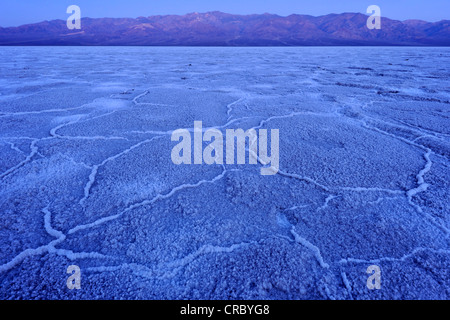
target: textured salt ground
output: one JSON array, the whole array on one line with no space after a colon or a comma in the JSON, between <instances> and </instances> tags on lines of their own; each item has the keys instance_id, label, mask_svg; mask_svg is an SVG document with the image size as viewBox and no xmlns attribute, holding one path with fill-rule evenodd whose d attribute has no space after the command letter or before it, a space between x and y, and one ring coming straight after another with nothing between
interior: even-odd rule
<instances>
[{"instance_id":1,"label":"textured salt ground","mask_svg":"<svg viewBox=\"0 0 450 320\"><path fill-rule=\"evenodd\" d=\"M4 48L0 94L0 214L0 296L4 299L73 299L77 298L174 299L449 299L449 273L449 150L450 53L447 49L423 48ZM179 128L192 128L194 119L203 121L203 127L280 129L280 170L276 176L260 176L260 165L176 166L170 161L170 131ZM366 268L374 263L382 269L382 289L373 291L366 288ZM82 289L70 291L66 286L68 265L78 264L82 271Z\"/></svg>"}]
</instances>

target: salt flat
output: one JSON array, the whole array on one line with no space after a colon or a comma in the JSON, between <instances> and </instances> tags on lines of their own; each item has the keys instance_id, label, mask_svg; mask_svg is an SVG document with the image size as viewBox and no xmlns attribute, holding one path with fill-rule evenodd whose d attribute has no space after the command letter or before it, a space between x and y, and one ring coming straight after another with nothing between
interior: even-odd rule
<instances>
[{"instance_id":1,"label":"salt flat","mask_svg":"<svg viewBox=\"0 0 450 320\"><path fill-rule=\"evenodd\" d=\"M427 299L450 299L450 48L318 48L33 47L5 47L1 49L0 82L0 299ZM171 160L171 131L180 128L192 128L195 121L202 121L205 128L280 129L280 169L275 176L260 176L261 165L175 165ZM66 285L68 265L78 265L81 270L81 290L69 290ZM381 290L368 290L366 269L373 264L381 268Z\"/></svg>"}]
</instances>

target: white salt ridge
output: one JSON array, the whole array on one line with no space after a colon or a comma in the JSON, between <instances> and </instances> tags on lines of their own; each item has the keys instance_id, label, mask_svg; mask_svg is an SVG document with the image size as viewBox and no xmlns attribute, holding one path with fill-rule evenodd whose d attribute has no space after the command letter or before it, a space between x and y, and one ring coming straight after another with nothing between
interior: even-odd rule
<instances>
[{"instance_id":1,"label":"white salt ridge","mask_svg":"<svg viewBox=\"0 0 450 320\"><path fill-rule=\"evenodd\" d=\"M314 255L318 262L322 268L329 268L329 264L325 263L318 247L314 245L310 242L304 238L302 237L296 232L294 227L291 227L291 232L294 237L295 241L300 244L309 249Z\"/></svg>"},{"instance_id":2,"label":"white salt ridge","mask_svg":"<svg viewBox=\"0 0 450 320\"><path fill-rule=\"evenodd\" d=\"M34 249L26 249L16 256L10 261L0 266L0 273L5 272L13 268L17 265L23 262L26 258L47 253L53 253L64 256L71 260L80 259L91 258L105 258L107 257L99 253L91 252L74 252L70 250L62 249L58 249L54 247L59 244L65 240L66 236L60 231L53 229L51 225L51 213L46 206L42 211L44 214L44 227L47 233L51 236L56 238L56 239L47 244Z\"/></svg>"}]
</instances>

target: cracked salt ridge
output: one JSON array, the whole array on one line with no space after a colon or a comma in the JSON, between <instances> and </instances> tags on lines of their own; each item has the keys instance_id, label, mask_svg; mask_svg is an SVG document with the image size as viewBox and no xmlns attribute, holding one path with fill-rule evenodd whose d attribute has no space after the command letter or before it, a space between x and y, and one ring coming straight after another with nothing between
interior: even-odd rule
<instances>
[{"instance_id":1,"label":"cracked salt ridge","mask_svg":"<svg viewBox=\"0 0 450 320\"><path fill-rule=\"evenodd\" d=\"M373 264L383 262L403 262L409 258L413 257L417 253L425 251L429 251L435 253L446 254L450 254L450 250L442 249L436 249L423 247L419 247L414 249L411 253L406 254L403 256L399 258L385 257L377 258L379 259L366 260L354 258L349 257L351 258L342 259L338 262L341 264L356 263L369 263Z\"/></svg>"},{"instance_id":2,"label":"cracked salt ridge","mask_svg":"<svg viewBox=\"0 0 450 320\"><path fill-rule=\"evenodd\" d=\"M61 124L55 127L50 130L50 137L39 138L33 138L25 137L22 139L31 139L30 149L31 151L29 155L22 162L0 174L0 179L10 174L18 169L30 161L38 152L38 148L35 144L41 141L57 138L70 140L71 139L77 139L96 140L103 139L107 140L112 139L123 139L128 140L127 138L121 137L89 136L64 136L57 134L57 130L58 130L69 125L82 122L80 120L85 115L78 115L77 119L66 123ZM83 122L93 120L105 116L110 115L118 110L114 110L114 111L99 115L88 119ZM90 104L85 104L79 107L73 108L70 109L75 109L84 108Z\"/></svg>"},{"instance_id":3,"label":"cracked salt ridge","mask_svg":"<svg viewBox=\"0 0 450 320\"><path fill-rule=\"evenodd\" d=\"M105 113L100 115L89 118L83 121L79 121L84 117L82 115L75 120L64 123L50 130L50 134L52 138L56 138L70 140L130 140L126 138L118 136L71 136L61 135L57 134L57 131L62 128L70 125L75 124L86 122L93 120L110 115L118 111L114 110L115 111Z\"/></svg>"},{"instance_id":4,"label":"cracked salt ridge","mask_svg":"<svg viewBox=\"0 0 450 320\"><path fill-rule=\"evenodd\" d=\"M302 115L325 116L330 116L330 114L323 113L303 112L294 112L284 115L280 115L272 116L261 121L259 125L251 128L255 130L262 127L266 123L272 121L270 120L278 119L291 118L298 115ZM285 172L278 168L277 174L305 181L313 184L325 191L330 192L329 188L308 177L301 176L296 174L292 174ZM270 163L261 159L252 149L253 144L258 140L256 135L253 140L249 143L249 147L246 149L253 158L257 158L255 159L264 166L268 165Z\"/></svg>"},{"instance_id":5,"label":"cracked salt ridge","mask_svg":"<svg viewBox=\"0 0 450 320\"><path fill-rule=\"evenodd\" d=\"M424 134L424 136L420 137L417 138L412 141L414 141L420 138L425 137L431 137L436 138L442 140L442 136L446 137L450 137L450 134L442 133L443 132L434 131L430 129L427 129L416 126L401 120L396 119L396 121L408 127L417 132Z\"/></svg>"},{"instance_id":6,"label":"cracked salt ridge","mask_svg":"<svg viewBox=\"0 0 450 320\"><path fill-rule=\"evenodd\" d=\"M284 209L283 211L288 211L300 209L309 207L310 206L312 205L310 204L306 205L295 205L289 208Z\"/></svg>"},{"instance_id":7,"label":"cracked salt ridge","mask_svg":"<svg viewBox=\"0 0 450 320\"><path fill-rule=\"evenodd\" d=\"M196 260L200 256L213 253L230 253L242 248L246 248L250 246L260 244L256 241L252 241L250 242L242 242L237 244L233 244L228 247L209 245L211 244L204 245L195 251L182 258L166 263L162 263L156 266L152 269L144 265L136 263L125 263L115 266L103 266L86 268L85 271L90 272L103 272L107 271L112 272L122 269L131 269L135 275L147 278L152 278L156 277L161 279L174 277L182 268Z\"/></svg>"},{"instance_id":8,"label":"cracked salt ridge","mask_svg":"<svg viewBox=\"0 0 450 320\"><path fill-rule=\"evenodd\" d=\"M45 245L32 249L26 249L20 253L8 262L0 266L0 273L5 272L13 268L27 258L32 256L39 255L46 253L54 253L58 255L64 256L71 260L86 258L111 258L95 252L74 252L70 250L62 249L56 249L55 246L61 243L66 239L66 235L60 231L53 229L51 225L51 213L48 209L48 207L46 207L41 210L44 214L44 227L46 232L53 237L57 238L56 239Z\"/></svg>"},{"instance_id":9,"label":"cracked salt ridge","mask_svg":"<svg viewBox=\"0 0 450 320\"><path fill-rule=\"evenodd\" d=\"M257 244L259 242L253 241L249 242L243 242L238 244L234 244L229 247L216 246L210 245L205 245L201 247L196 251L180 259L171 262L166 265L166 268L173 268L173 270L164 272L163 278L172 277L184 267L192 262L202 255L212 253L230 253L238 249L244 248L249 246L253 244Z\"/></svg>"},{"instance_id":10,"label":"cracked salt ridge","mask_svg":"<svg viewBox=\"0 0 450 320\"><path fill-rule=\"evenodd\" d=\"M139 207L151 204L159 200L168 198L178 191L185 189L197 187L205 183L212 183L223 178L227 172L234 171L240 171L237 169L226 170L223 165L223 172L215 177L211 180L201 180L194 184L187 183L173 188L169 193L165 194L158 194L153 198L149 200L145 200L141 202L131 205L118 214L101 218L89 224L79 225L69 230L67 234L72 234L76 232L94 227L109 221L114 220L120 217L127 212Z\"/></svg>"},{"instance_id":11,"label":"cracked salt ridge","mask_svg":"<svg viewBox=\"0 0 450 320\"><path fill-rule=\"evenodd\" d=\"M67 155L60 152L58 152L57 155L59 155L64 158L68 159L72 164L79 166L81 166L87 169L92 170L93 168L93 166L91 166L81 161L79 162L76 161L71 157Z\"/></svg>"},{"instance_id":12,"label":"cracked salt ridge","mask_svg":"<svg viewBox=\"0 0 450 320\"><path fill-rule=\"evenodd\" d=\"M56 138L69 140L73 139L74 140L118 140L116 139L125 140L129 140L124 137L117 137L109 136L111 137L101 136L63 136L56 133L56 131L66 126L73 124L78 123L81 117L77 120L68 122L60 125L50 130L50 137L39 138L23 137L17 137L17 139L25 139L32 140L30 147L31 151L25 159L15 166L12 167L0 174L0 179L10 174L29 162L37 154L42 156L38 151L38 147L36 147L36 143L42 141ZM115 111L109 113L100 115L89 119L87 121L91 120L111 114L115 112ZM10 137L6 139L11 139Z\"/></svg>"},{"instance_id":13,"label":"cracked salt ridge","mask_svg":"<svg viewBox=\"0 0 450 320\"><path fill-rule=\"evenodd\" d=\"M445 141L441 138L433 135L430 135L426 134L428 135L423 135L418 137L411 141L415 143L417 141L424 138L430 138L437 139L443 141Z\"/></svg>"},{"instance_id":14,"label":"cracked salt ridge","mask_svg":"<svg viewBox=\"0 0 450 320\"><path fill-rule=\"evenodd\" d=\"M310 250L314 255L316 259L322 268L328 269L329 265L326 263L324 261L319 248L304 238L299 235L295 230L296 229L293 225L290 232L293 235L296 242L304 246Z\"/></svg>"},{"instance_id":15,"label":"cracked salt ridge","mask_svg":"<svg viewBox=\"0 0 450 320\"><path fill-rule=\"evenodd\" d=\"M160 137L161 136L157 136L140 142L123 151L104 160L100 164L92 166L92 170L89 176L89 180L85 186L84 191L84 196L79 202L82 206L89 196L91 187L95 183L95 179L98 172L99 167L103 166L108 162L116 159L128 153L134 149L146 143L148 143Z\"/></svg>"},{"instance_id":16,"label":"cracked salt ridge","mask_svg":"<svg viewBox=\"0 0 450 320\"><path fill-rule=\"evenodd\" d=\"M345 286L349 295L350 299L353 300L353 297L351 292L352 290L352 288L349 282L345 272L343 271L342 270L341 275L342 279Z\"/></svg>"},{"instance_id":17,"label":"cracked salt ridge","mask_svg":"<svg viewBox=\"0 0 450 320\"><path fill-rule=\"evenodd\" d=\"M426 191L429 186L429 184L425 183L424 179L424 175L431 170L432 162L430 159L431 151L431 149L428 149L424 156L426 163L425 167L420 171L416 177L419 185L417 188L409 190L407 193L408 198L410 199L418 193ZM419 206L420 212L422 212L422 210Z\"/></svg>"},{"instance_id":18,"label":"cracked salt ridge","mask_svg":"<svg viewBox=\"0 0 450 320\"><path fill-rule=\"evenodd\" d=\"M382 130L376 127L368 125L366 119L371 119L388 125L392 125L390 122L384 121L380 119L374 118L364 115L363 119L358 121L366 128L391 137L399 140L405 143L416 147L426 151L426 152L423 156L426 161L424 168L420 171L416 177L418 183L418 187L406 191L406 196L410 205L414 207L417 212L423 214L429 221L448 235L450 235L450 230L444 226L439 223L436 219L428 214L424 213L422 208L418 205L413 202L412 198L419 193L426 191L429 186L424 180L424 175L431 170L432 162L430 158L432 151L431 149L419 144L414 141L411 141L407 139L388 132ZM373 101L365 104L364 106L373 105ZM423 133L425 132L418 129L415 130Z\"/></svg>"},{"instance_id":19,"label":"cracked salt ridge","mask_svg":"<svg viewBox=\"0 0 450 320\"><path fill-rule=\"evenodd\" d=\"M416 175L418 187L406 191L406 194L409 204L414 207L417 212L423 215L433 224L440 229L449 236L450 234L450 230L444 226L439 223L435 218L428 214L424 212L422 208L418 205L413 202L413 197L418 194L426 191L429 186L424 180L424 175L431 170L432 162L429 156L432 154L432 150L428 148L399 136L389 133L375 127L369 126L365 121L362 125L368 129L373 130L382 134L387 135L411 145L417 147L426 151L426 152L423 156L426 161L424 168Z\"/></svg>"},{"instance_id":20,"label":"cracked salt ridge","mask_svg":"<svg viewBox=\"0 0 450 320\"><path fill-rule=\"evenodd\" d=\"M245 100L245 98L241 98L227 105L227 112L228 120L227 118L228 122L230 120L232 116L231 113L233 109L233 106L238 103Z\"/></svg>"},{"instance_id":21,"label":"cracked salt ridge","mask_svg":"<svg viewBox=\"0 0 450 320\"><path fill-rule=\"evenodd\" d=\"M363 192L383 192L391 194L404 194L404 191L400 190L395 190L383 188L374 187L370 188L364 187L337 187L337 189L346 191Z\"/></svg>"},{"instance_id":22,"label":"cracked salt ridge","mask_svg":"<svg viewBox=\"0 0 450 320\"><path fill-rule=\"evenodd\" d=\"M290 229L290 233L292 234L294 238L293 240L288 238L285 238L289 241L293 241L305 247L310 250L316 259L319 264L322 268L327 269L329 268L329 264L325 263L318 247L314 245L310 242L304 238L299 235L295 230L295 226L289 222L284 214L277 214L277 221L279 225Z\"/></svg>"},{"instance_id":23,"label":"cracked salt ridge","mask_svg":"<svg viewBox=\"0 0 450 320\"><path fill-rule=\"evenodd\" d=\"M87 105L82 105L82 106L70 108L62 109L50 109L35 111L14 112L0 113L0 117L20 116L25 115L30 115L48 113L52 113L65 112L79 109L87 107L85 106Z\"/></svg>"},{"instance_id":24,"label":"cracked salt ridge","mask_svg":"<svg viewBox=\"0 0 450 320\"><path fill-rule=\"evenodd\" d=\"M230 120L225 124L217 126L207 127L202 127L202 132L204 132L211 129L220 129L225 128L234 123L250 119L254 119L261 118L257 116L253 116L251 117L243 117L235 119ZM170 135L177 129L173 129L173 130L162 131L156 130L136 131L137 130L130 131L130 133L137 134L145 134L166 135ZM189 132L195 132L194 128L184 128Z\"/></svg>"},{"instance_id":25,"label":"cracked salt ridge","mask_svg":"<svg viewBox=\"0 0 450 320\"><path fill-rule=\"evenodd\" d=\"M407 191L408 201L422 214L422 209L418 206L412 203L412 197L418 193L425 191L428 186L424 181L424 175L430 171L432 163L429 157L432 153L431 149L425 147L400 137L385 132L377 128L373 128L364 123L367 128L375 130L401 140L407 143L426 150L427 151L424 157L427 162L424 168L419 173L417 176L419 187ZM321 255L319 248L314 245L294 231L294 227L293 225L290 232L294 235L295 241L303 245L312 251L322 268L329 268L329 264L325 263ZM343 190L362 192L369 191L377 191L386 192L394 194L404 194L404 191L379 188L349 187L339 187ZM285 173L279 170L279 174L307 181L312 183L324 190L329 192L329 188L318 183L313 179L292 174ZM384 261L394 261L399 260L394 258L382 258L369 261L349 258L353 261L357 261L374 263ZM292 117L296 115L296 112L283 116L274 116L262 121L258 127L262 127L263 124L273 119ZM256 157L261 164L265 165L269 164L263 161L255 154L250 149L251 145L256 141L254 139L247 150L251 153L253 157ZM434 224L448 233L448 229L442 226L432 217L426 215ZM330 200L336 197L336 196L331 195L326 198L324 206L326 206ZM415 249L412 255L421 250L428 250L425 248ZM443 252L447 253L450 251L444 250L437 250L437 252ZM406 259L409 255L400 258L401 262ZM341 259L341 262L350 260Z\"/></svg>"},{"instance_id":26,"label":"cracked salt ridge","mask_svg":"<svg viewBox=\"0 0 450 320\"><path fill-rule=\"evenodd\" d=\"M25 159L15 166L11 168L0 174L0 178L4 178L6 176L10 174L24 165L30 161L38 152L38 147L35 146L35 144L41 139L35 139L31 142L30 147L31 152L27 156Z\"/></svg>"},{"instance_id":27,"label":"cracked salt ridge","mask_svg":"<svg viewBox=\"0 0 450 320\"><path fill-rule=\"evenodd\" d=\"M0 117L18 116L27 115L41 114L48 113L55 113L71 111L86 108L92 107L91 105L97 100L102 99L104 98L100 98L98 99L94 99L92 102L86 103L82 105L77 107L67 108L51 109L47 109L35 111L12 112L0 112ZM111 97L109 97L113 100L117 100ZM45 92L47 90L45 90L41 92Z\"/></svg>"},{"instance_id":28,"label":"cracked salt ridge","mask_svg":"<svg viewBox=\"0 0 450 320\"><path fill-rule=\"evenodd\" d=\"M38 148L34 146L38 142L47 139L53 138L68 139L66 140L74 139L97 140L103 139L107 140L112 139L118 139L129 140L124 137L88 136L65 136L57 134L57 131L62 128L77 123L90 121L102 117L115 113L117 110L103 114L87 119L84 121L79 121L84 117L80 115L76 120L61 124L51 129L50 132L51 137L48 137L40 139L34 139L30 146L31 152L24 161L0 174L0 179L26 164L38 153ZM261 127L265 123L271 121L269 120L291 117L298 115L326 115L312 112L294 112L288 115L274 116L270 117L261 121L259 126L253 128ZM94 182L98 167L104 164L103 163L94 167L89 177L89 181L85 187L84 194L84 198L80 199L80 204L82 204L88 196L90 188ZM232 123L256 117L244 117L236 119L230 120L225 124L220 126L215 126L208 128L204 128L203 130L224 128L232 124ZM163 135L166 134L171 134L173 130L168 131L146 131L142 132L136 131L132 131L132 133L151 133ZM148 90L133 99L133 103L137 104L136 100L150 92ZM73 109L85 107L90 104L86 104L82 106ZM300 178L308 181L310 178ZM149 142L146 140L143 142L137 144L139 145L145 142ZM313 182L312 178L309 182Z\"/></svg>"},{"instance_id":29,"label":"cracked salt ridge","mask_svg":"<svg viewBox=\"0 0 450 320\"><path fill-rule=\"evenodd\" d=\"M18 148L14 143L7 141L5 143L11 146L9 147L13 150L23 154L27 154L26 153Z\"/></svg>"},{"instance_id":30,"label":"cracked salt ridge","mask_svg":"<svg viewBox=\"0 0 450 320\"><path fill-rule=\"evenodd\" d=\"M375 188L359 187L328 187L324 185L319 183L313 179L305 176L301 176L297 174L288 173L278 168L278 174L284 176L301 180L311 183L323 190L330 193L332 189L342 190L346 191L365 192L385 192L393 194L404 194L404 192L400 190L395 190L373 187ZM300 115L323 116L331 116L335 114L335 112L329 113L300 112L299 112L292 112L292 113L284 115L273 116L268 118L261 121L259 125L250 129L255 129L260 128L266 123L272 120L277 119L289 118ZM256 136L246 149L257 161L263 165L267 165L269 164L259 158L259 156L252 151L251 146L257 141Z\"/></svg>"},{"instance_id":31,"label":"cracked salt ridge","mask_svg":"<svg viewBox=\"0 0 450 320\"><path fill-rule=\"evenodd\" d=\"M295 226L288 222L285 216L281 216L283 217L277 216L278 223L290 228L290 232L294 238L293 240L287 237L282 236L278 238L287 240L291 242L292 241L298 243L303 246L310 250L317 261L322 268L329 270L330 266L326 263L324 261L319 248L304 238L299 235L295 230ZM321 282L325 288L325 292L327 297L332 300L335 300L334 296L331 293L326 282Z\"/></svg>"},{"instance_id":32,"label":"cracked salt ridge","mask_svg":"<svg viewBox=\"0 0 450 320\"><path fill-rule=\"evenodd\" d=\"M325 200L324 204L320 207L316 209L316 212L318 212L318 211L326 209L328 207L328 203L332 200L336 198L341 197L340 195L329 195Z\"/></svg>"},{"instance_id":33,"label":"cracked salt ridge","mask_svg":"<svg viewBox=\"0 0 450 320\"><path fill-rule=\"evenodd\" d=\"M136 105L140 103L137 100L146 95L151 92L149 91L151 90L147 90L145 91L141 94L140 94L133 99L132 102Z\"/></svg>"},{"instance_id":34,"label":"cracked salt ridge","mask_svg":"<svg viewBox=\"0 0 450 320\"><path fill-rule=\"evenodd\" d=\"M380 197L376 200L374 201L370 201L366 203L370 205L375 205L385 200L394 200L403 199L399 197Z\"/></svg>"}]
</instances>

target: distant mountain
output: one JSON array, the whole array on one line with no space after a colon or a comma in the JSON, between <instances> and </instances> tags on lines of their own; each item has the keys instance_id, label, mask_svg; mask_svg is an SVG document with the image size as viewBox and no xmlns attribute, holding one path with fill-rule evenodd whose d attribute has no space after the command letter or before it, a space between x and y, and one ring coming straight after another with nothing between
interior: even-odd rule
<instances>
[{"instance_id":1,"label":"distant mountain","mask_svg":"<svg viewBox=\"0 0 450 320\"><path fill-rule=\"evenodd\" d=\"M184 15L171 15L130 18L82 18L81 30L68 30L65 20L56 20L0 29L0 45L96 45L107 46L111 45L188 46L249 46L356 45L444 46L450 46L450 19L433 23L417 20L397 21L382 17L380 30L370 30L365 26L368 16L358 13L331 14L317 17L294 14L286 17L270 14L236 15L219 12L209 12L207 13L192 13Z\"/></svg>"}]
</instances>

